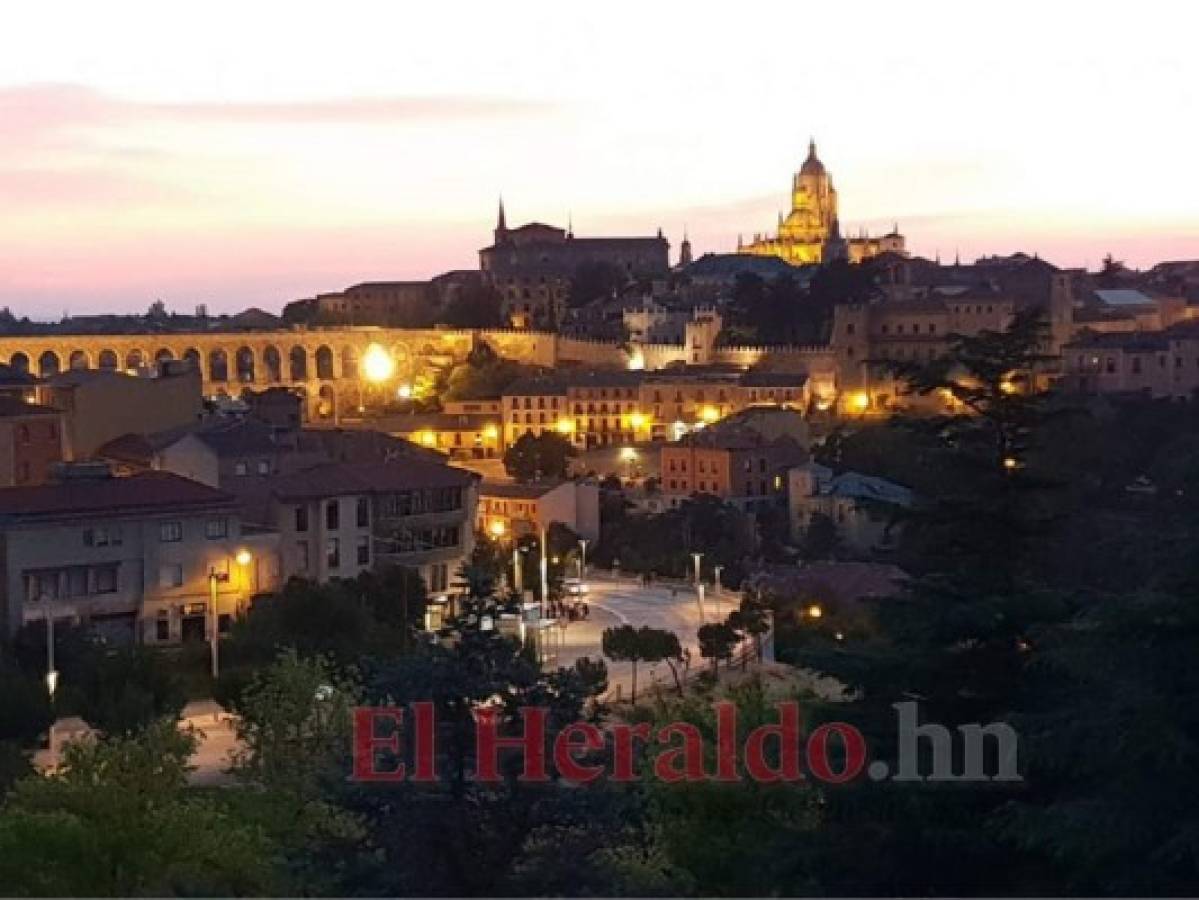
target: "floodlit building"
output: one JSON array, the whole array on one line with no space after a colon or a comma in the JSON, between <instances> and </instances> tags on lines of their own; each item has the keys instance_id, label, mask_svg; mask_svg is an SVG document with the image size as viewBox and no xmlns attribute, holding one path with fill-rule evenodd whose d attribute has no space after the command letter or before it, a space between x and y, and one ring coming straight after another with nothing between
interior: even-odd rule
<instances>
[{"instance_id":1,"label":"floodlit building","mask_svg":"<svg viewBox=\"0 0 1199 900\"><path fill-rule=\"evenodd\" d=\"M519 537L540 532L556 522L569 528L585 540L597 540L599 536L599 488L595 483L584 481L547 481L523 484L513 483L483 482L480 487L477 523L479 529L494 537Z\"/></svg>"}]
</instances>

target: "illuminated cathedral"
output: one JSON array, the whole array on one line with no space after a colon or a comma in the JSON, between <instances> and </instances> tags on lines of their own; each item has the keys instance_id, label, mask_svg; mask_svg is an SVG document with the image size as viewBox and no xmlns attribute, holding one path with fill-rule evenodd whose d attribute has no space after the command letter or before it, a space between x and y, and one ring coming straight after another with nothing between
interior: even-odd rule
<instances>
[{"instance_id":1,"label":"illuminated cathedral","mask_svg":"<svg viewBox=\"0 0 1199 900\"><path fill-rule=\"evenodd\" d=\"M747 244L738 241L738 253L777 257L793 265L817 264L828 260L843 258L855 262L886 252L905 254L905 240L896 227L889 233L880 237L871 237L863 233L855 237L846 238L841 235L838 215L837 196L831 177L817 156L815 144L812 140L805 162L793 178L790 213L784 218L780 212L776 235L755 234L752 242Z\"/></svg>"}]
</instances>

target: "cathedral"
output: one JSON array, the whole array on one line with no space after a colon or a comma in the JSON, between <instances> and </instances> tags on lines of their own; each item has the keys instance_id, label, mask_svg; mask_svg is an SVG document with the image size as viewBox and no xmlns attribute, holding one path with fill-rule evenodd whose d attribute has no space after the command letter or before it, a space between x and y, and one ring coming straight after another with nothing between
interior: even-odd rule
<instances>
[{"instance_id":1,"label":"cathedral","mask_svg":"<svg viewBox=\"0 0 1199 900\"><path fill-rule=\"evenodd\" d=\"M780 212L776 235L755 234L753 241L747 245L738 240L738 253L777 257L793 265L817 264L829 260L841 258L856 262L881 253L889 252L905 255L905 242L897 227L883 237L869 237L864 233L856 237L844 238L840 232L836 192L831 177L817 156L815 144L812 140L807 157L792 183L791 212L784 218Z\"/></svg>"}]
</instances>

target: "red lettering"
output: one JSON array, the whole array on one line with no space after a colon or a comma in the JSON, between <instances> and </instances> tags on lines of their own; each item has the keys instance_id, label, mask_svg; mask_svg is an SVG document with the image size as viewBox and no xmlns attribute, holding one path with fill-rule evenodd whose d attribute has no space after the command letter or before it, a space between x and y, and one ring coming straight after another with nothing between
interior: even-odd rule
<instances>
[{"instance_id":1,"label":"red lettering","mask_svg":"<svg viewBox=\"0 0 1199 900\"><path fill-rule=\"evenodd\" d=\"M683 746L669 749L658 754L654 762L654 770L656 777L665 783L676 783L680 781L703 781L706 777L703 770L702 737L697 727L691 724L677 722L666 725L658 731L657 740L659 744L668 744L674 734L681 735L683 739ZM682 768L677 767L681 756Z\"/></svg>"},{"instance_id":2,"label":"red lettering","mask_svg":"<svg viewBox=\"0 0 1199 900\"><path fill-rule=\"evenodd\" d=\"M597 727L589 723L580 722L571 724L557 734L554 744L554 764L559 775L566 780L578 783L589 783L602 775L603 765L582 766L575 760L573 754L578 751L591 751L603 749L604 743L603 737ZM574 741L575 734L583 738L581 743Z\"/></svg>"},{"instance_id":3,"label":"red lettering","mask_svg":"<svg viewBox=\"0 0 1199 900\"><path fill-rule=\"evenodd\" d=\"M730 701L720 701L715 704L717 723L716 772L714 780L720 782L734 782L738 780L737 763L737 717L738 713L736 705Z\"/></svg>"},{"instance_id":4,"label":"red lettering","mask_svg":"<svg viewBox=\"0 0 1199 900\"><path fill-rule=\"evenodd\" d=\"M500 749L521 749L523 753L523 768L519 777L520 781L544 782L549 780L546 765L545 726L548 711L539 707L529 707L521 709L523 731L520 737L499 737L496 711L492 709L481 709L476 711L476 781L498 782L500 778L498 767L498 756Z\"/></svg>"},{"instance_id":5,"label":"red lettering","mask_svg":"<svg viewBox=\"0 0 1199 900\"><path fill-rule=\"evenodd\" d=\"M800 718L798 704L793 701L776 703L779 720L778 724L768 724L757 727L747 737L745 748L745 765L750 777L761 783L784 781L794 782L804 780L800 767ZM778 767L773 769L767 761L765 752L766 741L772 737L776 738L778 743Z\"/></svg>"},{"instance_id":6,"label":"red lettering","mask_svg":"<svg viewBox=\"0 0 1199 900\"><path fill-rule=\"evenodd\" d=\"M807 760L809 769L815 777L827 783L840 784L850 781L860 773L865 763L866 751L865 739L857 728L845 723L827 723L814 730L807 742ZM844 750L844 765L840 773L833 772L829 761L828 742L833 733L840 737Z\"/></svg>"},{"instance_id":7,"label":"red lettering","mask_svg":"<svg viewBox=\"0 0 1199 900\"><path fill-rule=\"evenodd\" d=\"M626 783L635 781L637 777L634 771L634 738L648 743L650 736L650 723L643 722L631 726L623 723L613 724L610 729L613 736L613 774L612 781Z\"/></svg>"},{"instance_id":8,"label":"red lettering","mask_svg":"<svg viewBox=\"0 0 1199 900\"><path fill-rule=\"evenodd\" d=\"M396 707L358 707L354 709L353 724L353 778L360 781L383 782L397 782L405 779L405 766L401 761L394 770L384 771L377 768L377 750L387 750L398 757L400 753L400 737L399 728L403 719L403 709ZM395 730L385 737L378 737L375 732L376 722L387 721L395 723Z\"/></svg>"},{"instance_id":9,"label":"red lettering","mask_svg":"<svg viewBox=\"0 0 1199 900\"><path fill-rule=\"evenodd\" d=\"M422 783L437 782L436 767L436 736L435 705L430 701L421 701L413 704L415 733L414 738L414 764L415 770L412 781Z\"/></svg>"}]
</instances>

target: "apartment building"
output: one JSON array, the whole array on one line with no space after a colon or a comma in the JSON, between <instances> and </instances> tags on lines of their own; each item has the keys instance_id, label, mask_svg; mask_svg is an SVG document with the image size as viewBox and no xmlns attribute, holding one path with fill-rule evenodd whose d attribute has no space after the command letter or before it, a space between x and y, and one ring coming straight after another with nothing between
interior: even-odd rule
<instances>
[{"instance_id":1,"label":"apartment building","mask_svg":"<svg viewBox=\"0 0 1199 900\"><path fill-rule=\"evenodd\" d=\"M51 468L63 460L62 416L58 410L0 393L0 487L41 484L47 481Z\"/></svg>"},{"instance_id":2,"label":"apartment building","mask_svg":"<svg viewBox=\"0 0 1199 900\"><path fill-rule=\"evenodd\" d=\"M349 578L379 565L398 564L418 570L431 594L446 593L457 569L469 556L473 548L478 475L446 465L416 460L387 463L328 463L271 480L272 522L279 532L284 575L323 580Z\"/></svg>"},{"instance_id":3,"label":"apartment building","mask_svg":"<svg viewBox=\"0 0 1199 900\"><path fill-rule=\"evenodd\" d=\"M243 533L233 496L167 472L149 472L118 478L102 463L62 467L51 484L0 489L0 611L4 632L11 635L24 624L47 618L88 622L114 639L163 644L205 639L212 624L211 589L217 588L217 621L226 629L239 608L256 593L274 589L278 582L277 536L265 530Z\"/></svg>"},{"instance_id":4,"label":"apartment building","mask_svg":"<svg viewBox=\"0 0 1199 900\"><path fill-rule=\"evenodd\" d=\"M693 495L702 494L712 495L749 513L784 504L787 494L787 470L808 460L808 453L800 443L790 436L768 437L747 428L712 428L690 433L677 441L664 445L661 450L661 492L672 506Z\"/></svg>"},{"instance_id":5,"label":"apartment building","mask_svg":"<svg viewBox=\"0 0 1199 900\"><path fill-rule=\"evenodd\" d=\"M585 540L599 540L599 489L595 483L583 481L548 481L523 484L485 481L479 486L479 501L476 521L478 529L494 537L521 537L540 532L556 522L569 528Z\"/></svg>"}]
</instances>

